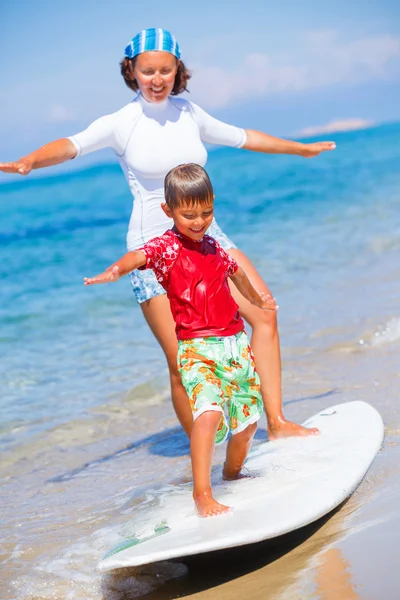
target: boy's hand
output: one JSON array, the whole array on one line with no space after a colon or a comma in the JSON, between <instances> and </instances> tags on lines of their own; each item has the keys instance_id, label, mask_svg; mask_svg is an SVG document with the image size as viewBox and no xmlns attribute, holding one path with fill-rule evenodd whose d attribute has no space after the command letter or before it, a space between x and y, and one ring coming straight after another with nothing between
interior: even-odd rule
<instances>
[{"instance_id":1,"label":"boy's hand","mask_svg":"<svg viewBox=\"0 0 400 600\"><path fill-rule=\"evenodd\" d=\"M260 293L261 301L262 299L262 305L259 307L263 310L267 310L276 311L280 308L279 307L276 303L275 298L273 297L269 294Z\"/></svg>"},{"instance_id":2,"label":"boy's hand","mask_svg":"<svg viewBox=\"0 0 400 600\"><path fill-rule=\"evenodd\" d=\"M112 266L102 273L92 278L84 278L84 286L95 284L100 284L113 282L119 280L121 276L120 271L118 266Z\"/></svg>"}]
</instances>

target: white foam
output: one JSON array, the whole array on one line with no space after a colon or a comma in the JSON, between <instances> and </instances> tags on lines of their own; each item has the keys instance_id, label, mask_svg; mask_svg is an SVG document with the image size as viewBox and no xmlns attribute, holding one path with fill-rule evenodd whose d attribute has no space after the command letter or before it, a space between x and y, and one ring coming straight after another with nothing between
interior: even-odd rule
<instances>
[{"instance_id":1,"label":"white foam","mask_svg":"<svg viewBox=\"0 0 400 600\"><path fill-rule=\"evenodd\" d=\"M383 325L379 326L373 333L369 335L364 338L359 340L359 345L364 346L365 345L375 347L384 345L390 343L394 342L400 339L400 317L394 317L388 321Z\"/></svg>"},{"instance_id":2,"label":"white foam","mask_svg":"<svg viewBox=\"0 0 400 600\"><path fill-rule=\"evenodd\" d=\"M154 591L167 581L185 576L187 572L187 567L180 563L163 562L114 574L102 575L96 571L96 565L112 543L116 542L120 537L114 528L106 527L96 531L88 538L77 540L56 559L39 561L32 569L21 577L13 581L15 600L27 600L35 596L43 600L56 600L60 598L67 600L120 600L133 600Z\"/></svg>"}]
</instances>

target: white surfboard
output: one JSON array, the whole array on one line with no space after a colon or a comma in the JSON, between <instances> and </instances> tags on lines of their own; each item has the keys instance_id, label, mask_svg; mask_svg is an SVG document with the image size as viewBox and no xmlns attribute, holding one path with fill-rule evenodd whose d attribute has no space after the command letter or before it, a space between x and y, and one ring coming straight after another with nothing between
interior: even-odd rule
<instances>
[{"instance_id":1,"label":"white surfboard","mask_svg":"<svg viewBox=\"0 0 400 600\"><path fill-rule=\"evenodd\" d=\"M263 443L250 454L246 467L254 477L231 482L218 481L213 485L214 497L219 501L232 507L232 512L214 517L200 518L195 514L191 494L191 485L170 486L170 492L162 494L160 504L133 521L125 533L126 537L113 547L99 564L100 571L107 571L123 567L140 565L258 542L282 535L311 523L333 510L357 488L382 444L384 428L380 415L370 404L359 401L329 407L308 420L303 425L320 428L321 435L304 438L292 438Z\"/></svg>"}]
</instances>

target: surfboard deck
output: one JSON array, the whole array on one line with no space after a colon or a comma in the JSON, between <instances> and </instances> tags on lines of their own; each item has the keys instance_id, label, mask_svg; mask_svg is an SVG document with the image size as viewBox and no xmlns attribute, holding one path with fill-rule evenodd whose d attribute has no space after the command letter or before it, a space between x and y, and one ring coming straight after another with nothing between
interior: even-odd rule
<instances>
[{"instance_id":1,"label":"surfboard deck","mask_svg":"<svg viewBox=\"0 0 400 600\"><path fill-rule=\"evenodd\" d=\"M317 520L339 506L357 488L381 446L384 434L383 422L377 410L365 402L355 401L329 407L307 420L303 425L318 428L322 434L303 438L291 438L262 443L252 451L246 463L246 469L254 476L231 482L218 481L213 483L214 498L232 507L232 512L214 517L200 519L194 511L190 484L172 487L170 492L163 495L159 504L132 526L124 538L112 548L98 565L99 571L108 571L129 566L135 566L259 542L296 530Z\"/></svg>"}]
</instances>

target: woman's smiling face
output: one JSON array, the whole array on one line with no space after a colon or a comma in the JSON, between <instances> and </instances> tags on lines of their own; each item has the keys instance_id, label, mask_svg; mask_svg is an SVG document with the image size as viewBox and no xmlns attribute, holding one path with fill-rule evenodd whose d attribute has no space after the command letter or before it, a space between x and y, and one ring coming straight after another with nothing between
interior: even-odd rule
<instances>
[{"instance_id":1,"label":"woman's smiling face","mask_svg":"<svg viewBox=\"0 0 400 600\"><path fill-rule=\"evenodd\" d=\"M147 51L138 55L135 62L134 75L142 95L149 102L159 103L167 99L173 89L178 68L179 62L173 55L168 52L162 51Z\"/></svg>"}]
</instances>

